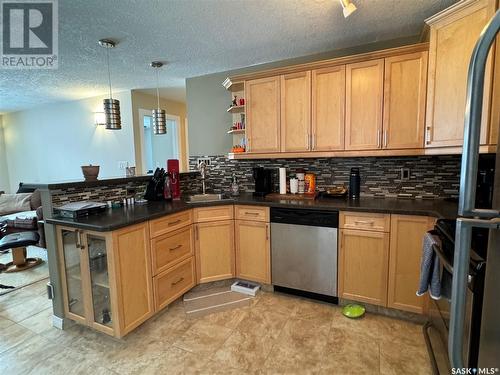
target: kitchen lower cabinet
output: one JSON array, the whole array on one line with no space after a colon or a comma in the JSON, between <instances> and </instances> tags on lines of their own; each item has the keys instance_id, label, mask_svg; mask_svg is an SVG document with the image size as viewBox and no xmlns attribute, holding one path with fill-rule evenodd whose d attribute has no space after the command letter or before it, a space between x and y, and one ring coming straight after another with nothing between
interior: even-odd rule
<instances>
[{"instance_id":1,"label":"kitchen lower cabinet","mask_svg":"<svg viewBox=\"0 0 500 375\"><path fill-rule=\"evenodd\" d=\"M426 232L433 228L435 220L428 217L420 216L398 215L391 215L391 222L389 264L388 297L387 306L393 308L421 314L425 312L426 298L415 296L419 285L420 271L420 262L422 251L423 238Z\"/></svg>"},{"instance_id":2,"label":"kitchen lower cabinet","mask_svg":"<svg viewBox=\"0 0 500 375\"><path fill-rule=\"evenodd\" d=\"M196 279L195 262L194 257L190 257L171 268L154 277L155 310L158 311L177 299L196 285Z\"/></svg>"},{"instance_id":3,"label":"kitchen lower cabinet","mask_svg":"<svg viewBox=\"0 0 500 375\"><path fill-rule=\"evenodd\" d=\"M345 229L340 229L340 236L339 265L339 297L346 299L369 303L375 305L386 306L387 300L388 267L389 245L389 233L381 232L357 230Z\"/></svg>"},{"instance_id":4,"label":"kitchen lower cabinet","mask_svg":"<svg viewBox=\"0 0 500 375\"><path fill-rule=\"evenodd\" d=\"M195 249L196 259L197 279L198 283L203 283L232 278L235 276L234 236L234 220L221 220L223 221L206 222L202 222L194 224L195 238Z\"/></svg>"},{"instance_id":5,"label":"kitchen lower cabinet","mask_svg":"<svg viewBox=\"0 0 500 375\"><path fill-rule=\"evenodd\" d=\"M267 284L271 283L270 235L270 224L266 222L243 220L235 220L235 238L236 260L236 277L261 283Z\"/></svg>"},{"instance_id":6,"label":"kitchen lower cabinet","mask_svg":"<svg viewBox=\"0 0 500 375\"><path fill-rule=\"evenodd\" d=\"M152 316L154 312L148 223L132 226L112 232L95 232L57 226L58 247L62 279L64 310L67 318L113 336L121 337Z\"/></svg>"}]
</instances>

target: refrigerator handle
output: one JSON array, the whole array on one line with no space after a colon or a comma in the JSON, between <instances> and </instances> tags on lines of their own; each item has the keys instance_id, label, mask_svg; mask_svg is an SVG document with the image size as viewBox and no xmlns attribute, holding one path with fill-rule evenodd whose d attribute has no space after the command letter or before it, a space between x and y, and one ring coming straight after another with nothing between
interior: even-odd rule
<instances>
[{"instance_id":1,"label":"refrigerator handle","mask_svg":"<svg viewBox=\"0 0 500 375\"><path fill-rule=\"evenodd\" d=\"M499 211L493 210L476 209L475 204L480 138L485 71L488 54L496 35L500 29L500 9L485 27L482 32L473 50L468 70L467 91L464 125L464 139L460 179L460 194L458 212L460 216L471 217L491 218L499 216Z\"/></svg>"},{"instance_id":2,"label":"refrigerator handle","mask_svg":"<svg viewBox=\"0 0 500 375\"><path fill-rule=\"evenodd\" d=\"M475 217L493 220L485 220L461 218L457 219L454 262L453 266L454 272L452 284L452 300L450 314L450 323L448 347L451 368L465 368L462 356L467 283L467 279L471 241L472 227L481 226L494 228L499 226L499 211L493 210L480 210L475 208L477 175L479 152L485 70L488 53L495 38L500 29L500 9L493 17L483 30L474 48L469 65L464 127L464 141L462 159L460 183L460 193L458 215L466 217Z\"/></svg>"}]
</instances>

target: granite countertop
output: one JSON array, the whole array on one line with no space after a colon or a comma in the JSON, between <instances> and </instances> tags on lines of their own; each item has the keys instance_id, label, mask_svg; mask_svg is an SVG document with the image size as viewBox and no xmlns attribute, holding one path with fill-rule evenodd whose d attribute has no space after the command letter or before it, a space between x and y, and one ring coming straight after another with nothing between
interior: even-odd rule
<instances>
[{"instance_id":1,"label":"granite countertop","mask_svg":"<svg viewBox=\"0 0 500 375\"><path fill-rule=\"evenodd\" d=\"M119 208L108 209L103 213L75 219L55 217L45 219L47 223L103 232L110 231L193 208L228 204L261 205L271 207L282 207L312 209L336 211L357 211L428 216L453 219L457 216L457 203L439 199L427 200L417 200L390 198L364 198L354 201L342 199L292 200L270 199L259 197L254 197L250 194L244 194L234 199L215 202L209 202L190 204L182 200L170 202L149 202L143 205L136 205Z\"/></svg>"}]
</instances>

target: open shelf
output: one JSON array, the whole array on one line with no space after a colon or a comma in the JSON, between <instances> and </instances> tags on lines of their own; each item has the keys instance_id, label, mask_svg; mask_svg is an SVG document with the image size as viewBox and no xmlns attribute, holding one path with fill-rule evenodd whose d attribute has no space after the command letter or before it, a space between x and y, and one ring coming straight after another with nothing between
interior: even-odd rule
<instances>
[{"instance_id":1,"label":"open shelf","mask_svg":"<svg viewBox=\"0 0 500 375\"><path fill-rule=\"evenodd\" d=\"M231 130L227 131L227 134L243 134L245 133L245 129L234 129L236 130Z\"/></svg>"},{"instance_id":2,"label":"open shelf","mask_svg":"<svg viewBox=\"0 0 500 375\"><path fill-rule=\"evenodd\" d=\"M236 82L232 82L230 78L228 77L222 84L228 91L235 92L243 91L244 89L244 82L242 81Z\"/></svg>"},{"instance_id":3,"label":"open shelf","mask_svg":"<svg viewBox=\"0 0 500 375\"><path fill-rule=\"evenodd\" d=\"M227 109L227 112L230 113L239 113L244 112L245 108L245 106L243 105L240 105L236 106L232 106Z\"/></svg>"}]
</instances>

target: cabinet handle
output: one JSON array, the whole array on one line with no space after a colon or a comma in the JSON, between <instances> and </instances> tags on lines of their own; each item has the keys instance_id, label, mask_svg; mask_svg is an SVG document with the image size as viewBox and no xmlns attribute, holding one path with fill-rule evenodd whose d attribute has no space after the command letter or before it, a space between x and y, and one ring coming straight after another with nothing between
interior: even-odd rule
<instances>
[{"instance_id":1,"label":"cabinet handle","mask_svg":"<svg viewBox=\"0 0 500 375\"><path fill-rule=\"evenodd\" d=\"M269 240L269 224L266 224L266 240Z\"/></svg>"},{"instance_id":2,"label":"cabinet handle","mask_svg":"<svg viewBox=\"0 0 500 375\"><path fill-rule=\"evenodd\" d=\"M388 132L386 129L384 132L384 147L387 147L388 141Z\"/></svg>"},{"instance_id":3,"label":"cabinet handle","mask_svg":"<svg viewBox=\"0 0 500 375\"><path fill-rule=\"evenodd\" d=\"M83 232L81 231L79 231L79 233L80 241L79 239L80 244L80 248L81 250L85 249L85 247L83 243L83 237L82 239Z\"/></svg>"},{"instance_id":4,"label":"cabinet handle","mask_svg":"<svg viewBox=\"0 0 500 375\"><path fill-rule=\"evenodd\" d=\"M181 222L180 218L179 220L176 220L172 222L169 222L167 225L169 226L177 224Z\"/></svg>"},{"instance_id":5,"label":"cabinet handle","mask_svg":"<svg viewBox=\"0 0 500 375\"><path fill-rule=\"evenodd\" d=\"M199 240L198 226L196 224L194 228L195 230L195 239L198 240Z\"/></svg>"},{"instance_id":6,"label":"cabinet handle","mask_svg":"<svg viewBox=\"0 0 500 375\"><path fill-rule=\"evenodd\" d=\"M377 148L380 148L381 146L381 133L380 129L377 129Z\"/></svg>"},{"instance_id":7,"label":"cabinet handle","mask_svg":"<svg viewBox=\"0 0 500 375\"><path fill-rule=\"evenodd\" d=\"M180 244L172 248L169 248L169 251L174 251L182 247L184 245Z\"/></svg>"},{"instance_id":8,"label":"cabinet handle","mask_svg":"<svg viewBox=\"0 0 500 375\"><path fill-rule=\"evenodd\" d=\"M184 280L184 277L182 277L176 281L171 283L171 286L174 286L178 284Z\"/></svg>"},{"instance_id":9,"label":"cabinet handle","mask_svg":"<svg viewBox=\"0 0 500 375\"><path fill-rule=\"evenodd\" d=\"M79 230L75 230L75 233L74 231L76 238L76 248L79 249L80 249L80 241Z\"/></svg>"},{"instance_id":10,"label":"cabinet handle","mask_svg":"<svg viewBox=\"0 0 500 375\"><path fill-rule=\"evenodd\" d=\"M353 223L357 224L368 225L373 225L376 223L373 221L367 221L361 220L357 220Z\"/></svg>"},{"instance_id":11,"label":"cabinet handle","mask_svg":"<svg viewBox=\"0 0 500 375\"><path fill-rule=\"evenodd\" d=\"M430 136L431 126L426 126L425 141L425 142L427 145L431 143L430 138Z\"/></svg>"},{"instance_id":12,"label":"cabinet handle","mask_svg":"<svg viewBox=\"0 0 500 375\"><path fill-rule=\"evenodd\" d=\"M310 150L309 149L310 145L310 138L309 134L306 134L305 137L306 149Z\"/></svg>"},{"instance_id":13,"label":"cabinet handle","mask_svg":"<svg viewBox=\"0 0 500 375\"><path fill-rule=\"evenodd\" d=\"M245 212L245 215L252 215L257 216L260 214L256 212Z\"/></svg>"},{"instance_id":14,"label":"cabinet handle","mask_svg":"<svg viewBox=\"0 0 500 375\"><path fill-rule=\"evenodd\" d=\"M314 150L316 147L316 134L312 134L311 139L311 150Z\"/></svg>"}]
</instances>

